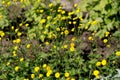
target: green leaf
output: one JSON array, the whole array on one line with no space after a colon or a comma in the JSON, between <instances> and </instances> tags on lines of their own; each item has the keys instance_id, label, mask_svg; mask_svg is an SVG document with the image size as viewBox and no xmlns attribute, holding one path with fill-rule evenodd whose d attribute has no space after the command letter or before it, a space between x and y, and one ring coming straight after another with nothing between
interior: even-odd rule
<instances>
[{"instance_id":1,"label":"green leaf","mask_svg":"<svg viewBox=\"0 0 120 80\"><path fill-rule=\"evenodd\" d=\"M99 11L97 10L102 11L103 10L108 2L107 0L100 0L100 3L93 8L93 10L96 10Z\"/></svg>"}]
</instances>

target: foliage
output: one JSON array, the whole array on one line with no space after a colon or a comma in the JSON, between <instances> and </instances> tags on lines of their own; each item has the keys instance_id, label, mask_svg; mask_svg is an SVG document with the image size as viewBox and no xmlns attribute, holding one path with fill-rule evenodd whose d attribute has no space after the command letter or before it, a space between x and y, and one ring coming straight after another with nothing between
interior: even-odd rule
<instances>
[{"instance_id":1,"label":"foliage","mask_svg":"<svg viewBox=\"0 0 120 80\"><path fill-rule=\"evenodd\" d=\"M7 12L5 8L4 7L3 8L1 4L0 9L0 29L3 29L9 25L9 20L7 16Z\"/></svg>"},{"instance_id":2,"label":"foliage","mask_svg":"<svg viewBox=\"0 0 120 80\"><path fill-rule=\"evenodd\" d=\"M83 28L87 27L88 29L89 30L97 33L95 35L100 37L101 38L105 37L105 34L107 31L111 32L110 31L114 33L115 32L119 29L119 24L120 24L118 16L120 15L119 13L120 9L119 4L120 4L119 0L105 0L107 1L102 0L96 1L98 0L93 0L91 1L87 0L83 0L80 5L82 5L79 7L82 7L82 11L88 12L87 13L86 18L84 22L85 22L85 24Z\"/></svg>"},{"instance_id":3,"label":"foliage","mask_svg":"<svg viewBox=\"0 0 120 80\"><path fill-rule=\"evenodd\" d=\"M2 0L0 7L0 79L3 80L9 79L7 80L43 80L41 79L48 80L89 80L94 79L92 80L105 79L115 79L119 78L119 70L120 66L119 62L120 54L120 43L119 38L120 40L119 21L119 9L120 1L116 0L87 0L83 0L79 3L75 3L71 0L68 0L68 3L72 4L68 10L66 6L59 2L60 0L55 1L51 0L45 1L47 0Z\"/></svg>"}]
</instances>

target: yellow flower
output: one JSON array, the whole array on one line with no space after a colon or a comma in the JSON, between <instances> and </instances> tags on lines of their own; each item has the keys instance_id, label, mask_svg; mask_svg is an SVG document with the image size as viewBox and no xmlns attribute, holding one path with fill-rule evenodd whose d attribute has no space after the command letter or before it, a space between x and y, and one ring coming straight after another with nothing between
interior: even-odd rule
<instances>
[{"instance_id":1,"label":"yellow flower","mask_svg":"<svg viewBox=\"0 0 120 80\"><path fill-rule=\"evenodd\" d=\"M120 51L118 51L114 54L116 54L116 56L120 56Z\"/></svg>"},{"instance_id":2,"label":"yellow flower","mask_svg":"<svg viewBox=\"0 0 120 80\"><path fill-rule=\"evenodd\" d=\"M24 25L22 24L21 22L19 25L20 27Z\"/></svg>"},{"instance_id":3,"label":"yellow flower","mask_svg":"<svg viewBox=\"0 0 120 80\"><path fill-rule=\"evenodd\" d=\"M39 68L38 66L34 68L34 71L37 72L40 70L40 66Z\"/></svg>"},{"instance_id":4,"label":"yellow flower","mask_svg":"<svg viewBox=\"0 0 120 80\"><path fill-rule=\"evenodd\" d=\"M49 42L45 42L46 45L49 45Z\"/></svg>"},{"instance_id":5,"label":"yellow flower","mask_svg":"<svg viewBox=\"0 0 120 80\"><path fill-rule=\"evenodd\" d=\"M71 31L74 32L75 28L72 28Z\"/></svg>"},{"instance_id":6,"label":"yellow flower","mask_svg":"<svg viewBox=\"0 0 120 80\"><path fill-rule=\"evenodd\" d=\"M48 77L52 74L52 70L48 70L46 74L47 78Z\"/></svg>"},{"instance_id":7,"label":"yellow flower","mask_svg":"<svg viewBox=\"0 0 120 80\"><path fill-rule=\"evenodd\" d=\"M50 77L51 74L48 72L46 74L47 77Z\"/></svg>"},{"instance_id":8,"label":"yellow flower","mask_svg":"<svg viewBox=\"0 0 120 80\"><path fill-rule=\"evenodd\" d=\"M55 75L56 78L59 78L60 77L60 73L58 72L56 72Z\"/></svg>"},{"instance_id":9,"label":"yellow flower","mask_svg":"<svg viewBox=\"0 0 120 80\"><path fill-rule=\"evenodd\" d=\"M60 31L60 28L56 28L56 31Z\"/></svg>"},{"instance_id":10,"label":"yellow flower","mask_svg":"<svg viewBox=\"0 0 120 80\"><path fill-rule=\"evenodd\" d=\"M104 39L103 42L106 43L109 41L106 39Z\"/></svg>"},{"instance_id":11,"label":"yellow flower","mask_svg":"<svg viewBox=\"0 0 120 80\"><path fill-rule=\"evenodd\" d=\"M41 19L40 22L42 24L46 22L46 19Z\"/></svg>"},{"instance_id":12,"label":"yellow flower","mask_svg":"<svg viewBox=\"0 0 120 80\"><path fill-rule=\"evenodd\" d=\"M16 39L16 43L20 43L21 41L21 39Z\"/></svg>"},{"instance_id":13,"label":"yellow flower","mask_svg":"<svg viewBox=\"0 0 120 80\"><path fill-rule=\"evenodd\" d=\"M58 9L57 12L62 12L62 10L60 9Z\"/></svg>"},{"instance_id":14,"label":"yellow flower","mask_svg":"<svg viewBox=\"0 0 120 80\"><path fill-rule=\"evenodd\" d=\"M17 29L19 28L15 29L16 34L17 33L19 29Z\"/></svg>"},{"instance_id":15,"label":"yellow flower","mask_svg":"<svg viewBox=\"0 0 120 80\"><path fill-rule=\"evenodd\" d=\"M50 66L46 66L46 70L48 71L51 70Z\"/></svg>"},{"instance_id":16,"label":"yellow flower","mask_svg":"<svg viewBox=\"0 0 120 80\"><path fill-rule=\"evenodd\" d=\"M3 37L5 36L5 33L2 31L0 31L0 36Z\"/></svg>"},{"instance_id":17,"label":"yellow flower","mask_svg":"<svg viewBox=\"0 0 120 80\"><path fill-rule=\"evenodd\" d=\"M68 15L69 16L73 15L75 13L73 12L69 12Z\"/></svg>"},{"instance_id":18,"label":"yellow flower","mask_svg":"<svg viewBox=\"0 0 120 80\"><path fill-rule=\"evenodd\" d=\"M1 37L4 37L5 35L4 31L2 34L1 32Z\"/></svg>"},{"instance_id":19,"label":"yellow flower","mask_svg":"<svg viewBox=\"0 0 120 80\"><path fill-rule=\"evenodd\" d=\"M43 13L44 11L45 10L40 10L40 13Z\"/></svg>"},{"instance_id":20,"label":"yellow flower","mask_svg":"<svg viewBox=\"0 0 120 80\"><path fill-rule=\"evenodd\" d=\"M11 3L10 0L9 2L7 2L8 7Z\"/></svg>"},{"instance_id":21,"label":"yellow flower","mask_svg":"<svg viewBox=\"0 0 120 80\"><path fill-rule=\"evenodd\" d=\"M65 49L69 46L66 45L64 45L63 48Z\"/></svg>"},{"instance_id":22,"label":"yellow flower","mask_svg":"<svg viewBox=\"0 0 120 80\"><path fill-rule=\"evenodd\" d=\"M13 53L13 56L16 57L18 55L15 53Z\"/></svg>"},{"instance_id":23,"label":"yellow flower","mask_svg":"<svg viewBox=\"0 0 120 80\"><path fill-rule=\"evenodd\" d=\"M65 14L65 13L64 9L61 13L61 14Z\"/></svg>"},{"instance_id":24,"label":"yellow flower","mask_svg":"<svg viewBox=\"0 0 120 80\"><path fill-rule=\"evenodd\" d=\"M97 62L96 65L97 66L101 66L101 62Z\"/></svg>"},{"instance_id":25,"label":"yellow flower","mask_svg":"<svg viewBox=\"0 0 120 80\"><path fill-rule=\"evenodd\" d=\"M76 24L76 21L73 21L73 24Z\"/></svg>"},{"instance_id":26,"label":"yellow flower","mask_svg":"<svg viewBox=\"0 0 120 80\"><path fill-rule=\"evenodd\" d=\"M43 64L43 68L46 68L47 66L47 64Z\"/></svg>"},{"instance_id":27,"label":"yellow flower","mask_svg":"<svg viewBox=\"0 0 120 80\"><path fill-rule=\"evenodd\" d=\"M14 50L18 50L18 46L16 46L15 45Z\"/></svg>"},{"instance_id":28,"label":"yellow flower","mask_svg":"<svg viewBox=\"0 0 120 80\"><path fill-rule=\"evenodd\" d=\"M51 8L53 5L51 2L48 6Z\"/></svg>"},{"instance_id":29,"label":"yellow flower","mask_svg":"<svg viewBox=\"0 0 120 80\"><path fill-rule=\"evenodd\" d=\"M19 67L17 65L15 68L15 71L18 71L19 69Z\"/></svg>"},{"instance_id":30,"label":"yellow flower","mask_svg":"<svg viewBox=\"0 0 120 80\"><path fill-rule=\"evenodd\" d=\"M71 78L71 80L75 80L75 78Z\"/></svg>"},{"instance_id":31,"label":"yellow flower","mask_svg":"<svg viewBox=\"0 0 120 80\"><path fill-rule=\"evenodd\" d=\"M51 17L52 16L47 16L48 21Z\"/></svg>"},{"instance_id":32,"label":"yellow flower","mask_svg":"<svg viewBox=\"0 0 120 80\"><path fill-rule=\"evenodd\" d=\"M28 27L29 25L30 24L26 23L25 26Z\"/></svg>"},{"instance_id":33,"label":"yellow flower","mask_svg":"<svg viewBox=\"0 0 120 80\"><path fill-rule=\"evenodd\" d=\"M68 35L70 33L68 32L70 31L66 30L64 31L65 35Z\"/></svg>"},{"instance_id":34,"label":"yellow flower","mask_svg":"<svg viewBox=\"0 0 120 80\"><path fill-rule=\"evenodd\" d=\"M75 9L78 5L79 4L74 4Z\"/></svg>"},{"instance_id":35,"label":"yellow flower","mask_svg":"<svg viewBox=\"0 0 120 80\"><path fill-rule=\"evenodd\" d=\"M52 70L48 70L47 72L51 74L52 74Z\"/></svg>"},{"instance_id":36,"label":"yellow flower","mask_svg":"<svg viewBox=\"0 0 120 80\"><path fill-rule=\"evenodd\" d=\"M5 1L2 1L3 6L5 3Z\"/></svg>"},{"instance_id":37,"label":"yellow flower","mask_svg":"<svg viewBox=\"0 0 120 80\"><path fill-rule=\"evenodd\" d=\"M72 42L71 44L70 42L70 46L73 47L76 45Z\"/></svg>"},{"instance_id":38,"label":"yellow flower","mask_svg":"<svg viewBox=\"0 0 120 80\"><path fill-rule=\"evenodd\" d=\"M11 52L14 54L17 52L15 51Z\"/></svg>"},{"instance_id":39,"label":"yellow flower","mask_svg":"<svg viewBox=\"0 0 120 80\"><path fill-rule=\"evenodd\" d=\"M76 37L74 37L70 40L75 41L76 39Z\"/></svg>"},{"instance_id":40,"label":"yellow flower","mask_svg":"<svg viewBox=\"0 0 120 80\"><path fill-rule=\"evenodd\" d=\"M35 78L35 74L31 74L31 77L32 79Z\"/></svg>"},{"instance_id":41,"label":"yellow flower","mask_svg":"<svg viewBox=\"0 0 120 80\"><path fill-rule=\"evenodd\" d=\"M111 32L106 32L105 35L107 38L108 36L110 33Z\"/></svg>"},{"instance_id":42,"label":"yellow flower","mask_svg":"<svg viewBox=\"0 0 120 80\"><path fill-rule=\"evenodd\" d=\"M23 34L20 32L18 32L17 35L19 37Z\"/></svg>"},{"instance_id":43,"label":"yellow flower","mask_svg":"<svg viewBox=\"0 0 120 80\"><path fill-rule=\"evenodd\" d=\"M24 60L24 58L20 58L20 62L23 62Z\"/></svg>"},{"instance_id":44,"label":"yellow flower","mask_svg":"<svg viewBox=\"0 0 120 80\"><path fill-rule=\"evenodd\" d=\"M98 79L100 78L99 75L94 76Z\"/></svg>"},{"instance_id":45,"label":"yellow flower","mask_svg":"<svg viewBox=\"0 0 120 80\"><path fill-rule=\"evenodd\" d=\"M80 11L79 7L77 10L76 8L76 13L79 13Z\"/></svg>"},{"instance_id":46,"label":"yellow flower","mask_svg":"<svg viewBox=\"0 0 120 80\"><path fill-rule=\"evenodd\" d=\"M23 79L26 80L30 80L27 78Z\"/></svg>"},{"instance_id":47,"label":"yellow flower","mask_svg":"<svg viewBox=\"0 0 120 80\"><path fill-rule=\"evenodd\" d=\"M56 49L56 46L54 44L53 48Z\"/></svg>"},{"instance_id":48,"label":"yellow flower","mask_svg":"<svg viewBox=\"0 0 120 80\"><path fill-rule=\"evenodd\" d=\"M62 19L60 20L65 20L67 18L64 16L60 18Z\"/></svg>"},{"instance_id":49,"label":"yellow flower","mask_svg":"<svg viewBox=\"0 0 120 80\"><path fill-rule=\"evenodd\" d=\"M72 45L70 48L71 53L72 52L76 50L75 49Z\"/></svg>"},{"instance_id":50,"label":"yellow flower","mask_svg":"<svg viewBox=\"0 0 120 80\"><path fill-rule=\"evenodd\" d=\"M43 74L39 74L39 78L42 78L43 76Z\"/></svg>"},{"instance_id":51,"label":"yellow flower","mask_svg":"<svg viewBox=\"0 0 120 80\"><path fill-rule=\"evenodd\" d=\"M110 48L110 44L107 44L106 47Z\"/></svg>"},{"instance_id":52,"label":"yellow flower","mask_svg":"<svg viewBox=\"0 0 120 80\"><path fill-rule=\"evenodd\" d=\"M90 36L89 35L88 40L92 41L94 39L92 38L94 37Z\"/></svg>"},{"instance_id":53,"label":"yellow flower","mask_svg":"<svg viewBox=\"0 0 120 80\"><path fill-rule=\"evenodd\" d=\"M69 73L67 72L65 72L64 76L67 77L69 77Z\"/></svg>"},{"instance_id":54,"label":"yellow flower","mask_svg":"<svg viewBox=\"0 0 120 80\"><path fill-rule=\"evenodd\" d=\"M7 62L7 66L11 65L10 64L10 62Z\"/></svg>"},{"instance_id":55,"label":"yellow flower","mask_svg":"<svg viewBox=\"0 0 120 80\"><path fill-rule=\"evenodd\" d=\"M97 70L94 70L93 73L94 76L96 76L100 74L101 73Z\"/></svg>"},{"instance_id":56,"label":"yellow flower","mask_svg":"<svg viewBox=\"0 0 120 80\"><path fill-rule=\"evenodd\" d=\"M103 66L107 64L107 62L104 58L101 63Z\"/></svg>"},{"instance_id":57,"label":"yellow flower","mask_svg":"<svg viewBox=\"0 0 120 80\"><path fill-rule=\"evenodd\" d=\"M31 46L30 44L26 44L28 45L25 47L29 49Z\"/></svg>"},{"instance_id":58,"label":"yellow flower","mask_svg":"<svg viewBox=\"0 0 120 80\"><path fill-rule=\"evenodd\" d=\"M70 21L67 23L72 24L72 22Z\"/></svg>"}]
</instances>

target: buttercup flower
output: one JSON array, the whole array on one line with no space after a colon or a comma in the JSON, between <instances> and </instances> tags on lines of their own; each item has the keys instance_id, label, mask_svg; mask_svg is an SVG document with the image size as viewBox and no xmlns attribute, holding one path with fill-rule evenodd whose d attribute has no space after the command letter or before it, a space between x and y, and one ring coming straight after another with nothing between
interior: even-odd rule
<instances>
[{"instance_id":1,"label":"buttercup flower","mask_svg":"<svg viewBox=\"0 0 120 80\"><path fill-rule=\"evenodd\" d=\"M43 64L43 68L46 68L47 66L47 64Z\"/></svg>"},{"instance_id":2,"label":"buttercup flower","mask_svg":"<svg viewBox=\"0 0 120 80\"><path fill-rule=\"evenodd\" d=\"M29 25L30 24L26 23L25 26L28 27Z\"/></svg>"},{"instance_id":3,"label":"buttercup flower","mask_svg":"<svg viewBox=\"0 0 120 80\"><path fill-rule=\"evenodd\" d=\"M74 4L74 7L77 7L78 5L79 4Z\"/></svg>"},{"instance_id":4,"label":"buttercup flower","mask_svg":"<svg viewBox=\"0 0 120 80\"><path fill-rule=\"evenodd\" d=\"M75 80L75 78L71 78L71 80Z\"/></svg>"},{"instance_id":5,"label":"buttercup flower","mask_svg":"<svg viewBox=\"0 0 120 80\"><path fill-rule=\"evenodd\" d=\"M40 69L40 67L35 67L34 70L36 72L38 72Z\"/></svg>"},{"instance_id":6,"label":"buttercup flower","mask_svg":"<svg viewBox=\"0 0 120 80\"><path fill-rule=\"evenodd\" d=\"M23 79L26 80L30 80L27 78Z\"/></svg>"},{"instance_id":7,"label":"buttercup flower","mask_svg":"<svg viewBox=\"0 0 120 80\"><path fill-rule=\"evenodd\" d=\"M39 78L42 78L43 76L43 74L39 74Z\"/></svg>"},{"instance_id":8,"label":"buttercup flower","mask_svg":"<svg viewBox=\"0 0 120 80\"><path fill-rule=\"evenodd\" d=\"M60 28L56 28L56 31L60 31Z\"/></svg>"},{"instance_id":9,"label":"buttercup flower","mask_svg":"<svg viewBox=\"0 0 120 80\"><path fill-rule=\"evenodd\" d=\"M76 50L75 49L74 47L70 47L70 51L72 52Z\"/></svg>"},{"instance_id":10,"label":"buttercup flower","mask_svg":"<svg viewBox=\"0 0 120 80\"><path fill-rule=\"evenodd\" d=\"M93 73L94 76L96 76L100 74L101 73L97 70L94 70Z\"/></svg>"},{"instance_id":11,"label":"buttercup flower","mask_svg":"<svg viewBox=\"0 0 120 80\"><path fill-rule=\"evenodd\" d=\"M22 40L18 38L17 40L16 38L16 43L20 43L21 41Z\"/></svg>"},{"instance_id":12,"label":"buttercup flower","mask_svg":"<svg viewBox=\"0 0 120 80\"><path fill-rule=\"evenodd\" d=\"M48 6L51 8L53 5L51 2Z\"/></svg>"},{"instance_id":13,"label":"buttercup flower","mask_svg":"<svg viewBox=\"0 0 120 80\"><path fill-rule=\"evenodd\" d=\"M103 42L106 43L109 41L106 39L104 39Z\"/></svg>"},{"instance_id":14,"label":"buttercup flower","mask_svg":"<svg viewBox=\"0 0 120 80\"><path fill-rule=\"evenodd\" d=\"M41 19L40 22L42 24L46 22L46 19Z\"/></svg>"},{"instance_id":15,"label":"buttercup flower","mask_svg":"<svg viewBox=\"0 0 120 80\"><path fill-rule=\"evenodd\" d=\"M35 74L31 74L31 77L32 79L35 78Z\"/></svg>"},{"instance_id":16,"label":"buttercup flower","mask_svg":"<svg viewBox=\"0 0 120 80\"><path fill-rule=\"evenodd\" d=\"M116 54L116 56L120 56L120 51L118 51L114 54Z\"/></svg>"},{"instance_id":17,"label":"buttercup flower","mask_svg":"<svg viewBox=\"0 0 120 80\"><path fill-rule=\"evenodd\" d=\"M43 13L44 12L43 8L41 11L40 9L40 13Z\"/></svg>"},{"instance_id":18,"label":"buttercup flower","mask_svg":"<svg viewBox=\"0 0 120 80\"><path fill-rule=\"evenodd\" d=\"M52 74L52 70L48 70L46 74L47 78L48 77Z\"/></svg>"},{"instance_id":19,"label":"buttercup flower","mask_svg":"<svg viewBox=\"0 0 120 80\"><path fill-rule=\"evenodd\" d=\"M31 46L30 44L26 44L28 45L25 47L29 49Z\"/></svg>"},{"instance_id":20,"label":"buttercup flower","mask_svg":"<svg viewBox=\"0 0 120 80\"><path fill-rule=\"evenodd\" d=\"M101 62L97 62L96 65L96 66L100 66L101 64Z\"/></svg>"},{"instance_id":21,"label":"buttercup flower","mask_svg":"<svg viewBox=\"0 0 120 80\"><path fill-rule=\"evenodd\" d=\"M56 78L59 78L60 77L60 73L58 72L56 72L55 75Z\"/></svg>"},{"instance_id":22,"label":"buttercup flower","mask_svg":"<svg viewBox=\"0 0 120 80\"><path fill-rule=\"evenodd\" d=\"M90 36L89 35L88 40L92 41L94 39L92 38L94 37Z\"/></svg>"},{"instance_id":23,"label":"buttercup flower","mask_svg":"<svg viewBox=\"0 0 120 80\"><path fill-rule=\"evenodd\" d=\"M20 58L20 62L23 62L24 60L24 58Z\"/></svg>"},{"instance_id":24,"label":"buttercup flower","mask_svg":"<svg viewBox=\"0 0 120 80\"><path fill-rule=\"evenodd\" d=\"M18 32L17 35L19 37L23 34L20 32Z\"/></svg>"},{"instance_id":25,"label":"buttercup flower","mask_svg":"<svg viewBox=\"0 0 120 80\"><path fill-rule=\"evenodd\" d=\"M63 47L65 50L68 46L67 45L63 45Z\"/></svg>"},{"instance_id":26,"label":"buttercup flower","mask_svg":"<svg viewBox=\"0 0 120 80\"><path fill-rule=\"evenodd\" d=\"M101 63L103 66L107 64L107 62L104 58Z\"/></svg>"},{"instance_id":27,"label":"buttercup flower","mask_svg":"<svg viewBox=\"0 0 120 80\"><path fill-rule=\"evenodd\" d=\"M19 28L15 29L16 34L17 33L19 29L17 29Z\"/></svg>"},{"instance_id":28,"label":"buttercup flower","mask_svg":"<svg viewBox=\"0 0 120 80\"><path fill-rule=\"evenodd\" d=\"M69 77L69 73L67 72L65 72L64 76L67 77Z\"/></svg>"},{"instance_id":29,"label":"buttercup flower","mask_svg":"<svg viewBox=\"0 0 120 80\"><path fill-rule=\"evenodd\" d=\"M70 42L70 46L73 47L76 45L72 42L71 44Z\"/></svg>"},{"instance_id":30,"label":"buttercup flower","mask_svg":"<svg viewBox=\"0 0 120 80\"><path fill-rule=\"evenodd\" d=\"M50 66L46 66L46 70L48 71L51 70Z\"/></svg>"},{"instance_id":31,"label":"buttercup flower","mask_svg":"<svg viewBox=\"0 0 120 80\"><path fill-rule=\"evenodd\" d=\"M19 25L20 27L24 25L22 24L21 22Z\"/></svg>"},{"instance_id":32,"label":"buttercup flower","mask_svg":"<svg viewBox=\"0 0 120 80\"><path fill-rule=\"evenodd\" d=\"M19 66L16 66L15 69L15 71L18 71L19 70Z\"/></svg>"}]
</instances>

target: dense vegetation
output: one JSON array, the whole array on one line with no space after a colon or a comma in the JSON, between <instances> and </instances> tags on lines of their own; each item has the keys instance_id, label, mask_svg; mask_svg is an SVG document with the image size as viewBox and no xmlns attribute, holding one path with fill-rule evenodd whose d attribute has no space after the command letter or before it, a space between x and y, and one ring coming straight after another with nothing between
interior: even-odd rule
<instances>
[{"instance_id":1,"label":"dense vegetation","mask_svg":"<svg viewBox=\"0 0 120 80\"><path fill-rule=\"evenodd\" d=\"M3 80L111 80L119 80L120 78L120 38L120 1L118 0L1 0L0 3L0 79Z\"/></svg>"}]
</instances>

